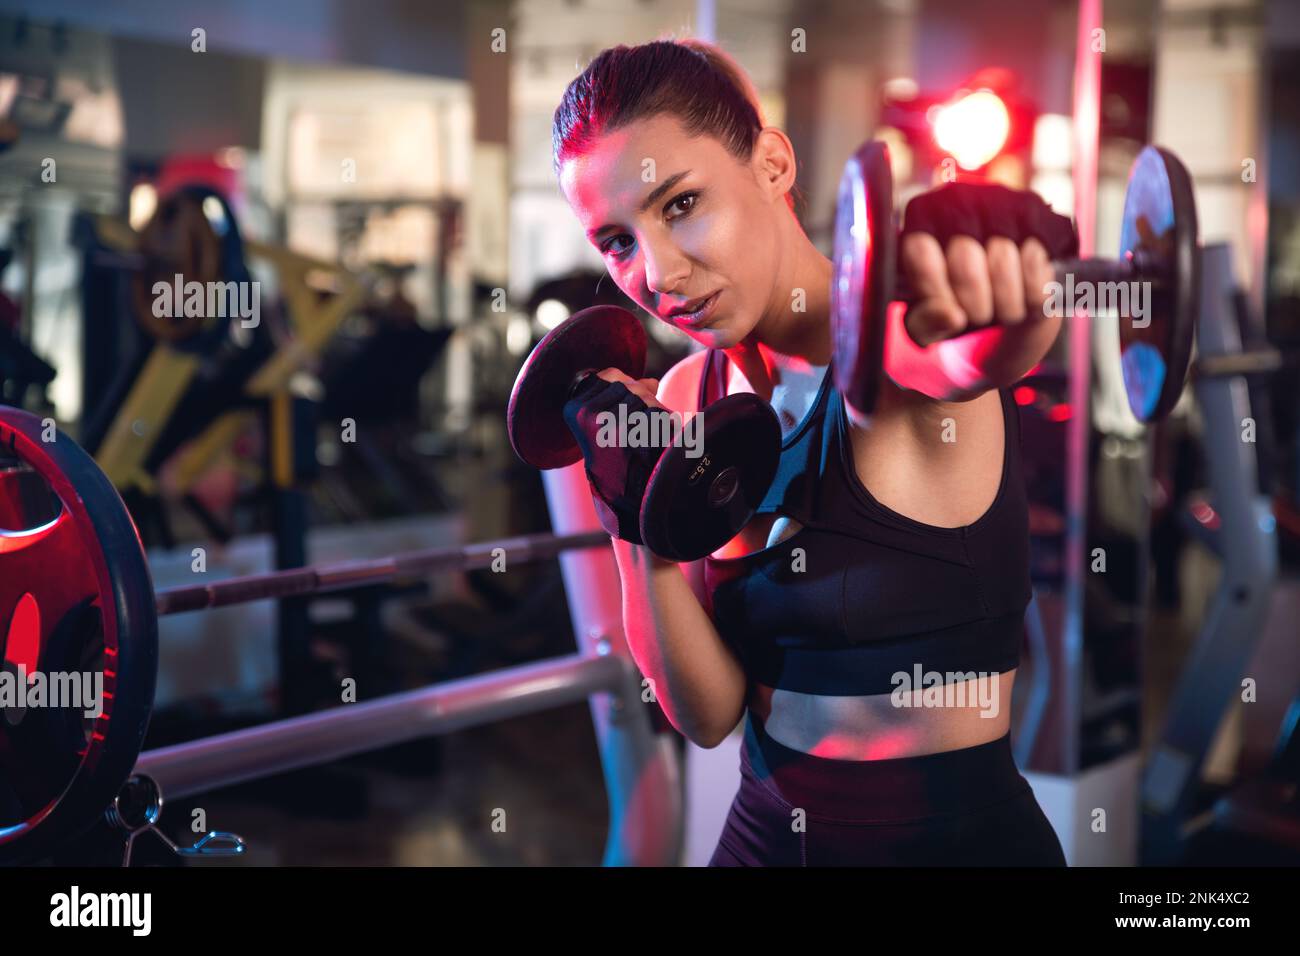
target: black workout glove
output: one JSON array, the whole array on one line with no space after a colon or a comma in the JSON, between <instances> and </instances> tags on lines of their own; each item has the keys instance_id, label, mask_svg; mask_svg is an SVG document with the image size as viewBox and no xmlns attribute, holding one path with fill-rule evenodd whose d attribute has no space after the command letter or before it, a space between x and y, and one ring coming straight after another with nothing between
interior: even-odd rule
<instances>
[{"instance_id":1,"label":"black workout glove","mask_svg":"<svg viewBox=\"0 0 1300 956\"><path fill-rule=\"evenodd\" d=\"M642 543L639 525L640 510L649 478L662 452L662 448L650 447L633 448L616 446L602 447L598 440L601 429L600 413L607 412L618 418L618 405L626 404L628 414L649 412L648 406L620 382L607 382L592 373L579 387L564 407L563 415L581 450L598 517L605 530L621 539L638 544Z\"/></svg>"},{"instance_id":2,"label":"black workout glove","mask_svg":"<svg viewBox=\"0 0 1300 956\"><path fill-rule=\"evenodd\" d=\"M1046 249L1049 259L1053 260L1078 256L1078 238L1070 219L1054 212L1042 198L1031 192L1011 189L997 184L954 182L917 196L906 207L902 235L917 232L930 234L946 249L950 238L961 235L970 236L982 244L995 235L1008 238L1018 246L1030 238L1037 239Z\"/></svg>"}]
</instances>

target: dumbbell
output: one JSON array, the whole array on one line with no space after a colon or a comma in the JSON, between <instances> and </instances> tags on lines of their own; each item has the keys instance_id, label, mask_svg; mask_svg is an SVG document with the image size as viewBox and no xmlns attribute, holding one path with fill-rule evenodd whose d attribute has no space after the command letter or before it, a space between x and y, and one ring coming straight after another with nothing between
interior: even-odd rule
<instances>
[{"instance_id":1,"label":"dumbbell","mask_svg":"<svg viewBox=\"0 0 1300 956\"><path fill-rule=\"evenodd\" d=\"M631 447L621 440L602 447L579 423L603 411L618 415L617 405L624 405L628 421L634 415L663 416L671 413L651 408L616 382L613 388L596 374L605 368L616 368L635 380L644 376L648 338L638 318L616 306L597 306L578 312L546 334L530 354L517 377L508 403L507 424L511 445L523 462L543 470L565 467L585 458L601 523L609 533L643 545L665 560L692 561L710 554L735 536L751 519L774 479L781 446L780 422L767 402L749 392L724 397L708 406L693 425L701 439L694 448L676 428L677 441ZM619 493L602 495L599 487L611 485L610 475Z\"/></svg>"},{"instance_id":2,"label":"dumbbell","mask_svg":"<svg viewBox=\"0 0 1300 956\"><path fill-rule=\"evenodd\" d=\"M1190 176L1175 155L1159 147L1147 146L1140 152L1130 172L1125 198L1118 261L1097 258L1054 261L1054 273L1062 284L1151 282L1150 313L1143 322L1120 314L1117 333L1128 403L1137 420L1148 422L1164 418L1176 403L1187 379L1200 291L1197 217ZM894 192L888 149L884 143L874 141L864 144L846 164L838 189L833 253L832 314L834 381L848 404L865 415L875 410L884 371L886 310L892 301L912 302L915 297L898 271L898 231L894 219Z\"/></svg>"}]
</instances>

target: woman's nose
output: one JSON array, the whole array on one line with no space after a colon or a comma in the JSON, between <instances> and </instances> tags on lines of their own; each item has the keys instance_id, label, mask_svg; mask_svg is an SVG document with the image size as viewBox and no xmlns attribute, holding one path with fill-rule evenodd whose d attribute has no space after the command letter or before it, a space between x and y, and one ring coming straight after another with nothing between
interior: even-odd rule
<instances>
[{"instance_id":1,"label":"woman's nose","mask_svg":"<svg viewBox=\"0 0 1300 956\"><path fill-rule=\"evenodd\" d=\"M687 259L669 243L643 242L643 249L646 283L649 290L656 294L672 294L683 285L689 271L689 265Z\"/></svg>"}]
</instances>

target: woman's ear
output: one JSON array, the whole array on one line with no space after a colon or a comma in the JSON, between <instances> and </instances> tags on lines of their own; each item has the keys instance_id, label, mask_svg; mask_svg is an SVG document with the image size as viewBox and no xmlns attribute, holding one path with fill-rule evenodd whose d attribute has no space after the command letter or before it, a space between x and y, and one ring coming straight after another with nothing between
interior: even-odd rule
<instances>
[{"instance_id":1,"label":"woman's ear","mask_svg":"<svg viewBox=\"0 0 1300 956\"><path fill-rule=\"evenodd\" d=\"M797 167L793 145L787 135L777 127L768 126L762 129L755 142L751 163L760 187L774 199L783 199L793 187L796 179Z\"/></svg>"}]
</instances>

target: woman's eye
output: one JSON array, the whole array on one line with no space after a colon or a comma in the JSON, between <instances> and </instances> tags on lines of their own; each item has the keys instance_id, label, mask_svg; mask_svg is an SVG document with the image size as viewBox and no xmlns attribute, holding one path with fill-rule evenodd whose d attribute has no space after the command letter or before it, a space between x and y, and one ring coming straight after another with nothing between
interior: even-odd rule
<instances>
[{"instance_id":1,"label":"woman's eye","mask_svg":"<svg viewBox=\"0 0 1300 956\"><path fill-rule=\"evenodd\" d=\"M620 234L605 241L600 248L602 255L607 255L612 254L618 256L626 252L626 248L620 249L615 246L621 240L628 240L630 243L630 237L625 234Z\"/></svg>"},{"instance_id":2,"label":"woman's eye","mask_svg":"<svg viewBox=\"0 0 1300 956\"><path fill-rule=\"evenodd\" d=\"M689 214L693 209L700 195L698 190L683 193L670 200L664 208L667 218L671 221ZM602 255L613 255L617 258L621 258L630 251L633 241L631 236L627 234L619 234L609 238L599 245L599 250ZM624 246L620 247L619 242L626 242Z\"/></svg>"},{"instance_id":3,"label":"woman's eye","mask_svg":"<svg viewBox=\"0 0 1300 956\"><path fill-rule=\"evenodd\" d=\"M677 211L680 215L684 215L690 212L698 199L698 192L687 192L676 197L669 203L666 211L670 213Z\"/></svg>"}]
</instances>

